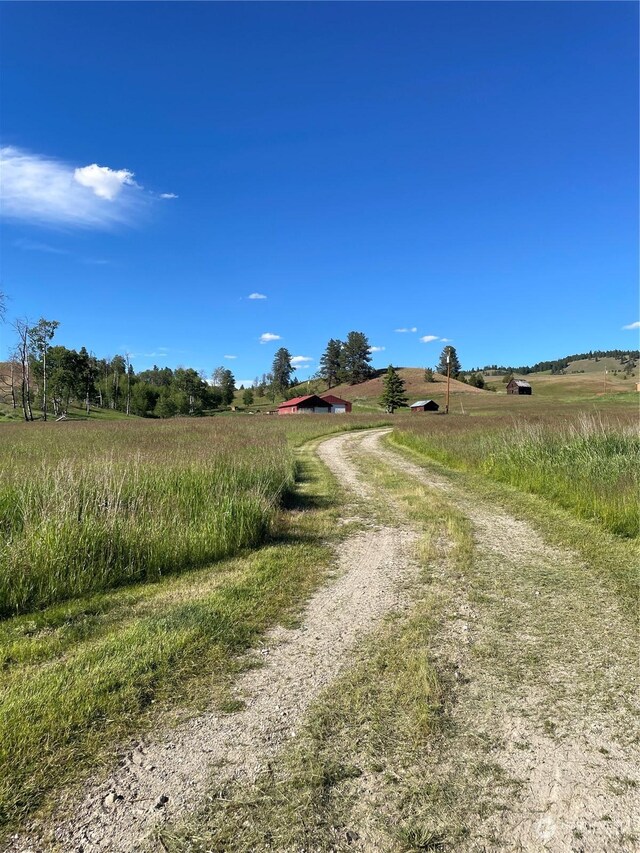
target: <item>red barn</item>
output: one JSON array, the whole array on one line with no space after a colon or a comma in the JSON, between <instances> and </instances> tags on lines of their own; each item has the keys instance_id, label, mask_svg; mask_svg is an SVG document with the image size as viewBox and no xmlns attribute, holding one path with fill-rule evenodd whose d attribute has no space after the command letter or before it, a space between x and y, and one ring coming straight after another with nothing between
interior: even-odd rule
<instances>
[{"instance_id":1,"label":"red barn","mask_svg":"<svg viewBox=\"0 0 640 853\"><path fill-rule=\"evenodd\" d=\"M314 413L327 414L331 413L332 408L330 403L318 396L314 394L294 398L281 403L278 407L278 415L301 414L312 414Z\"/></svg>"},{"instance_id":2,"label":"red barn","mask_svg":"<svg viewBox=\"0 0 640 853\"><path fill-rule=\"evenodd\" d=\"M321 395L321 399L331 404L331 413L338 414L351 413L352 409L352 402L342 399L330 393Z\"/></svg>"}]
</instances>

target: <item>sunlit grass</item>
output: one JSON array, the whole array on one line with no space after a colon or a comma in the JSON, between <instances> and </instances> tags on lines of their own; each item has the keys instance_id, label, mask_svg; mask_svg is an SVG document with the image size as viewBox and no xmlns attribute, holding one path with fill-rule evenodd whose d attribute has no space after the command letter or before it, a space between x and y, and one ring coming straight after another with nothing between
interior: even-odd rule
<instances>
[{"instance_id":1,"label":"sunlit grass","mask_svg":"<svg viewBox=\"0 0 640 853\"><path fill-rule=\"evenodd\" d=\"M482 473L492 479L515 486L523 491L541 495L583 518L597 521L610 531L623 536L634 537L639 535L640 443L637 427L629 420L582 415L560 420L540 420L534 424L523 421L494 424L461 419L455 425L445 418L408 422L394 433L393 441L454 468Z\"/></svg>"}]
</instances>

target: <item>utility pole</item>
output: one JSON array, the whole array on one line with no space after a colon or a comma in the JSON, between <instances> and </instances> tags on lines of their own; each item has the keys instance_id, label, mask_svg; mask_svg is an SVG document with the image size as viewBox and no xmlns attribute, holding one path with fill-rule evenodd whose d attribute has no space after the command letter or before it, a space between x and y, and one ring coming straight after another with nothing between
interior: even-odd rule
<instances>
[{"instance_id":1,"label":"utility pole","mask_svg":"<svg viewBox=\"0 0 640 853\"><path fill-rule=\"evenodd\" d=\"M449 414L450 389L450 348L447 348L447 382L446 397L445 414Z\"/></svg>"}]
</instances>

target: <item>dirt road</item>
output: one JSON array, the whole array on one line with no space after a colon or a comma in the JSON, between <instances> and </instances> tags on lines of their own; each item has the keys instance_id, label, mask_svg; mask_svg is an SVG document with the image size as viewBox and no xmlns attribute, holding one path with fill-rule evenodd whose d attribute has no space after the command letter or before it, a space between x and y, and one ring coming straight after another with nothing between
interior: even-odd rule
<instances>
[{"instance_id":1,"label":"dirt road","mask_svg":"<svg viewBox=\"0 0 640 853\"><path fill-rule=\"evenodd\" d=\"M585 586L583 566L573 553L550 546L530 524L462 493L443 476L436 476L380 444L385 430L335 436L320 444L317 454L354 497L344 516L359 521L364 528L347 538L339 548L336 577L309 600L298 629L274 631L258 654L265 664L240 676L235 689L245 708L228 716L210 712L131 750L121 767L102 785L89 784L72 820L60 821L44 839L14 839L11 851L130 851L142 849L154 828L195 808L213 779L251 779L295 732L311 702L349 665L354 647L392 609L409 605L407 589L418 575L412 551L419 534L402 515L398 505L359 471L359 465L367 460L438 490L472 521L476 552L473 570L465 577L448 577L445 567L434 567L433 581L449 604L433 644L435 667L463 673L452 708L450 735L434 749L432 773L464 802L469 799L469 767L491 766L485 781L485 800L494 806L476 814L467 811L468 837L455 851L554 851L558 853L620 852L633 850L633 814L640 812L632 686L636 665L633 628L619 612L610 591L591 579ZM382 503L394 523L374 521ZM352 849L374 851L364 833Z\"/></svg>"}]
</instances>

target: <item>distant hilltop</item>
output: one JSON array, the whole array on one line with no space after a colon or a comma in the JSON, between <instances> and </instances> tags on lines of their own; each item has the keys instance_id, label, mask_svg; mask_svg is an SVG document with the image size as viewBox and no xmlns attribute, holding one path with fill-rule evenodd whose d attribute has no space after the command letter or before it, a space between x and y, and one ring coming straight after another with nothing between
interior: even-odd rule
<instances>
[{"instance_id":1,"label":"distant hilltop","mask_svg":"<svg viewBox=\"0 0 640 853\"><path fill-rule=\"evenodd\" d=\"M469 372L476 372L491 373L495 375L517 374L524 375L549 371L553 374L561 373L569 368L572 363L578 361L591 361L595 363L604 358L611 358L618 361L623 368L630 363L634 366L636 362L640 360L640 350L621 350L617 349L604 351L597 350L579 354L570 355L554 360L542 361L530 366L500 366L495 364L473 369Z\"/></svg>"}]
</instances>

